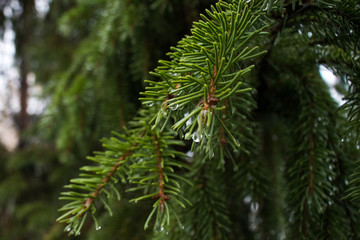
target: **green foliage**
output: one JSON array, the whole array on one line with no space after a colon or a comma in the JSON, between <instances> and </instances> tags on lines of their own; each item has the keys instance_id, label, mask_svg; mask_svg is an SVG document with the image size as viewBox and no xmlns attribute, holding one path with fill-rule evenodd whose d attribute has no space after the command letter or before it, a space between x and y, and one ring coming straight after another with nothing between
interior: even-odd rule
<instances>
[{"instance_id":1,"label":"green foliage","mask_svg":"<svg viewBox=\"0 0 360 240\"><path fill-rule=\"evenodd\" d=\"M173 204L177 204L184 208L190 202L181 195L181 182L190 182L176 173L180 169L187 166L179 160L184 159L184 154L175 150L173 146L182 145L182 142L175 140L173 131L167 132L151 131L144 123L149 111L139 112L139 117L135 118L131 124L132 128L123 134L119 134L115 137L103 140L103 145L106 151L97 153L94 157L88 158L97 164L94 166L85 166L80 169L84 172L79 177L71 180L70 184L64 187L72 191L62 193L61 200L71 201L58 210L66 213L57 219L60 222L64 222L68 224L66 230L71 234L79 235L89 211L94 218L96 223L96 229L99 228L95 215L96 209L96 205L95 201L101 201L112 216L112 211L108 203L107 199L116 197L119 201L121 197L116 185L120 178L123 183L129 182L130 186L126 192L142 192L141 196L134 196L129 202L136 202L147 199L154 199L153 207L147 220L146 220L144 228L148 228L150 220L154 217L155 221L154 228L161 229L170 224L171 213L175 214Z\"/></svg>"},{"instance_id":2,"label":"green foliage","mask_svg":"<svg viewBox=\"0 0 360 240\"><path fill-rule=\"evenodd\" d=\"M5 153L0 172L0 191L1 239L64 239L64 234L70 234L69 239L314 239L359 239L360 235L359 98L359 43L359 0L239 0L217 1L193 0L175 1L81 0L75 1L52 1L50 12L41 22L42 29L31 34L38 39L30 46L35 58L31 66L50 101L49 106L37 127L37 134L26 148L13 154ZM330 94L334 89L324 83L319 74L319 65L331 70L339 77L335 88L344 95L345 104L339 107ZM51 223L56 219L57 198L60 186L71 177L61 194L59 223ZM79 174L74 171L83 163L79 159L95 151ZM97 142L103 136L102 147ZM64 224L66 233L60 232Z\"/></svg>"},{"instance_id":3,"label":"green foliage","mask_svg":"<svg viewBox=\"0 0 360 240\"><path fill-rule=\"evenodd\" d=\"M267 238L318 239L351 239L359 237L359 205L356 198L359 194L359 168L355 168L358 120L357 111L358 47L355 39L359 36L358 17L354 10L360 6L354 1L260 1L219 1L194 23L190 35L185 36L168 54L169 60L159 60L159 66L150 74L156 79L144 80L147 84L141 98L143 107L122 134L104 141L104 150L91 159L98 165L83 167L79 178L74 178L60 198L71 201L60 210L66 212L57 220L68 223L70 233L78 234L88 212L93 215L97 208L95 202L99 199L112 214L106 198L121 197L116 183L122 180L122 186L131 197L130 202L154 199L144 229L149 227L150 221L155 218L153 239L258 239ZM318 73L319 63L337 72L350 85L343 110L348 111L346 116L338 108ZM130 39L142 26L127 19L122 27L122 39ZM150 6L161 12L173 11L170 5L155 0ZM128 6L130 13L136 9L143 13L138 17L147 17L143 6L136 1ZM144 59L134 56L134 70ZM357 130L354 134L345 133L348 128ZM143 42L134 42L141 47Z\"/></svg>"}]
</instances>

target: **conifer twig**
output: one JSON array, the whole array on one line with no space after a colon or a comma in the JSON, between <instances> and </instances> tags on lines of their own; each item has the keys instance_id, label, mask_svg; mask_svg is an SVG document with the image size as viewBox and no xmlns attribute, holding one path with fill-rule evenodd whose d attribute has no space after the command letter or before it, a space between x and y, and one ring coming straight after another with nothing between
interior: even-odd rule
<instances>
[{"instance_id":1,"label":"conifer twig","mask_svg":"<svg viewBox=\"0 0 360 240\"><path fill-rule=\"evenodd\" d=\"M116 162L112 169L107 173L106 177L102 179L101 183L98 185L97 189L90 194L91 196L87 198L84 202L84 206L82 210L81 209L81 214L77 217L80 218L84 215L84 214L91 206L101 191L106 185L110 180L111 178L115 173L118 169L121 164L127 157L131 156L133 152L133 148L137 146L138 144L137 142L133 144L128 151L127 151L120 157L118 162Z\"/></svg>"},{"instance_id":2,"label":"conifer twig","mask_svg":"<svg viewBox=\"0 0 360 240\"><path fill-rule=\"evenodd\" d=\"M158 171L159 177L159 193L152 198L160 198L160 211L163 212L164 208L165 200L170 200L170 197L168 196L164 193L163 174L162 160L160 147L159 145L158 138L154 133L153 138L155 143L157 160L157 165L159 172Z\"/></svg>"}]
</instances>

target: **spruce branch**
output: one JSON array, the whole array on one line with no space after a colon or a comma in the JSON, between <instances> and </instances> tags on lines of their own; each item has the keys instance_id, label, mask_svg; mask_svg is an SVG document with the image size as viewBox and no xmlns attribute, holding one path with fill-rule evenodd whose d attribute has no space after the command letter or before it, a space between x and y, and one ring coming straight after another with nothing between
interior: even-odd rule
<instances>
[{"instance_id":1,"label":"spruce branch","mask_svg":"<svg viewBox=\"0 0 360 240\"><path fill-rule=\"evenodd\" d=\"M156 135L153 135L153 137L156 148L157 165L159 177L159 191L157 195L153 196L154 199L159 198L160 200L160 211L162 214L164 210L165 200L170 200L171 198L164 193L164 185L163 166L163 160L161 156L161 152L159 143L158 138Z\"/></svg>"},{"instance_id":2,"label":"spruce branch","mask_svg":"<svg viewBox=\"0 0 360 240\"><path fill-rule=\"evenodd\" d=\"M112 138L108 139L104 139L104 145L108 150L105 152L99 152L93 157L89 157L89 159L97 163L97 166L85 166L80 169L85 173L81 173L79 178L72 179L70 184L64 187L73 191L63 192L61 194L60 200L71 201L58 210L65 213L57 219L57 221L67 223L65 230L71 234L78 235L90 210L94 218L94 216L96 209L94 203L96 199L100 199L106 207L111 216L112 214L111 210L106 201L100 194L105 194L107 198L112 197L110 191L116 195L118 200L120 200L120 194L115 185L119 181L118 178L125 180L123 173L123 166L131 156L138 143L133 141L129 138L127 138L128 142L123 140L122 141L116 138Z\"/></svg>"},{"instance_id":3,"label":"spruce branch","mask_svg":"<svg viewBox=\"0 0 360 240\"><path fill-rule=\"evenodd\" d=\"M177 47L174 47L169 55L172 59L171 61L158 61L161 65L151 74L160 78L159 82L148 81L149 85L144 93L140 93L146 97L140 98L145 106L162 102L156 115L151 122L153 129L157 127L164 115L168 118L171 116L174 122L173 129L180 132L185 128L184 139L197 138L201 141L208 141L214 134L213 129L227 129L216 116L226 107L224 101L237 94L251 89L241 89L241 78L252 70L253 65L248 64L248 60L260 56L266 52L258 47L249 45L249 40L264 33L265 24L261 27L257 27L261 13L255 10L254 4L241 1L231 4L221 1L207 11L207 16L201 14L201 21L195 22L192 31L193 36L188 36L180 41ZM244 67L235 71L230 70L241 63ZM234 139L230 131L226 131L228 139ZM214 126L213 121L217 122Z\"/></svg>"},{"instance_id":4,"label":"spruce branch","mask_svg":"<svg viewBox=\"0 0 360 240\"><path fill-rule=\"evenodd\" d=\"M335 42L323 41L324 35L307 44L306 36L293 30L285 23L277 24L274 30L280 32L280 28L287 28L279 46L275 46L280 38L271 37L271 47L287 54L277 53L277 59L269 51L265 58L260 59L267 51L269 39L263 41L262 36L268 34L265 30L272 22L265 14L265 10L269 13L274 9L282 14L291 12L294 16L291 23L302 20L296 18L296 14L306 8L312 11L314 5L324 6L325 13L339 2L330 5L321 1L288 1L260 0L256 1L233 1L229 3L220 1L203 15L200 21L194 23L191 36L184 37L169 54L170 61L159 60L159 66L151 74L159 80L146 80L147 86L140 99L145 106L129 124L129 129L119 138L106 140L105 150L92 158L100 166L88 166L81 169L87 172L67 186L71 191L64 193L62 199L72 201L59 210L67 212L57 220L68 223L71 233L78 234L88 212L95 213L95 200L99 198L110 212L106 202L100 198L102 193L110 198L112 192L121 198L114 184L121 179L132 184L127 191L139 194L129 202L154 201L149 215L144 226L145 230L154 219L154 229L161 231L170 226L174 219L180 220L178 213L189 218L189 236L204 239L230 238L232 223L226 195L231 191L225 188L225 173L231 175L230 179L238 184L235 193L241 193L240 203L246 198L250 198L251 204L261 204L269 198L266 170L259 153L262 146L259 140L259 127L263 124L254 117L257 108L255 84L251 79L251 72L255 69L254 60L259 59L275 70L276 77L275 91L282 81L288 81L290 91L298 98L294 106L299 114L291 114L286 124L291 126L290 134L286 136L292 151L287 148L283 150L286 156L280 163L286 165L285 173L288 180L286 184L289 204L286 208L290 217L291 235L304 238L313 238L329 235L325 226L334 226L336 222L322 218L340 213L353 217L352 211L339 212L339 185L333 186L334 181L339 181L335 167L337 151L331 137L331 120L331 114L336 108L319 76L310 73L318 71L314 67L322 54L324 61L331 65L330 57L340 59L340 66L357 66L353 56L348 56L346 48L337 48L336 56L329 56ZM348 120L358 127L358 88L356 81L358 75L354 74L351 79L353 86L348 96ZM359 167L352 176L348 197L358 197ZM184 163L187 154L174 150L192 138L191 151L196 156ZM281 99L276 103L278 107L273 113L281 115L286 104ZM197 182L190 192L183 192L183 184ZM189 170L191 164L190 175L195 181L190 181L183 176L183 169ZM292 53L300 47L305 57L294 59L297 55ZM178 210L187 206L193 206L188 214ZM321 21L307 21L318 27ZM321 20L327 15L322 13L318 16ZM353 21L353 17L346 16L346 20ZM346 236L343 232L337 236ZM314 50L325 50L321 53Z\"/></svg>"},{"instance_id":5,"label":"spruce branch","mask_svg":"<svg viewBox=\"0 0 360 240\"><path fill-rule=\"evenodd\" d=\"M135 202L147 199L156 199L153 205L153 208L145 223L144 228L148 228L151 220L155 218L154 229L161 230L170 225L170 219L174 217L178 219L174 206L178 205L183 208L191 204L182 194L181 185L185 182L191 184L191 182L180 176L177 172L183 168L189 168L179 159L183 159L186 155L173 149L173 146L182 145L182 142L174 139L172 130L169 132L165 131L161 132L157 131L150 131L149 135L145 136L142 149L137 152L135 156L137 160L129 167L132 169L129 179L135 185L127 190L129 192L142 190L145 194L130 200L130 202Z\"/></svg>"}]
</instances>

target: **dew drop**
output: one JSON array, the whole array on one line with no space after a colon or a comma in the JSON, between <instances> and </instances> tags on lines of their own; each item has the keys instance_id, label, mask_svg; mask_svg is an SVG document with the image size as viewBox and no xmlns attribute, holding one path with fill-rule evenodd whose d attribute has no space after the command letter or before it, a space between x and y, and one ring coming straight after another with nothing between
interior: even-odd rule
<instances>
[{"instance_id":1,"label":"dew drop","mask_svg":"<svg viewBox=\"0 0 360 240\"><path fill-rule=\"evenodd\" d=\"M160 231L162 232L164 229L164 227L161 227Z\"/></svg>"},{"instance_id":2,"label":"dew drop","mask_svg":"<svg viewBox=\"0 0 360 240\"><path fill-rule=\"evenodd\" d=\"M334 179L330 176L328 176L328 180L331 181Z\"/></svg>"},{"instance_id":3,"label":"dew drop","mask_svg":"<svg viewBox=\"0 0 360 240\"><path fill-rule=\"evenodd\" d=\"M101 226L97 226L96 229L96 230L100 230L102 227Z\"/></svg>"},{"instance_id":4,"label":"dew drop","mask_svg":"<svg viewBox=\"0 0 360 240\"><path fill-rule=\"evenodd\" d=\"M311 38L313 34L311 33L313 32L308 32L307 34L309 38Z\"/></svg>"},{"instance_id":5,"label":"dew drop","mask_svg":"<svg viewBox=\"0 0 360 240\"><path fill-rule=\"evenodd\" d=\"M251 196L249 195L245 197L243 201L244 201L245 204L249 204L252 200Z\"/></svg>"},{"instance_id":6,"label":"dew drop","mask_svg":"<svg viewBox=\"0 0 360 240\"><path fill-rule=\"evenodd\" d=\"M169 108L174 111L178 109L179 105L177 104L175 105L169 107Z\"/></svg>"},{"instance_id":7,"label":"dew drop","mask_svg":"<svg viewBox=\"0 0 360 240\"><path fill-rule=\"evenodd\" d=\"M67 232L70 232L71 230L70 226L69 228L66 229Z\"/></svg>"},{"instance_id":8,"label":"dew drop","mask_svg":"<svg viewBox=\"0 0 360 240\"><path fill-rule=\"evenodd\" d=\"M185 154L190 158L192 158L194 156L194 152L189 151Z\"/></svg>"},{"instance_id":9,"label":"dew drop","mask_svg":"<svg viewBox=\"0 0 360 240\"><path fill-rule=\"evenodd\" d=\"M169 234L167 230L165 233L167 236Z\"/></svg>"},{"instance_id":10,"label":"dew drop","mask_svg":"<svg viewBox=\"0 0 360 240\"><path fill-rule=\"evenodd\" d=\"M257 212L259 208L259 204L256 202L252 202L250 206L251 211L253 212Z\"/></svg>"},{"instance_id":11,"label":"dew drop","mask_svg":"<svg viewBox=\"0 0 360 240\"><path fill-rule=\"evenodd\" d=\"M200 142L200 138L198 132L195 132L192 136L193 141L196 142Z\"/></svg>"},{"instance_id":12,"label":"dew drop","mask_svg":"<svg viewBox=\"0 0 360 240\"><path fill-rule=\"evenodd\" d=\"M151 103L146 106L151 107L154 105L154 104L155 103Z\"/></svg>"},{"instance_id":13,"label":"dew drop","mask_svg":"<svg viewBox=\"0 0 360 240\"><path fill-rule=\"evenodd\" d=\"M185 228L182 224L181 229L185 229Z\"/></svg>"},{"instance_id":14,"label":"dew drop","mask_svg":"<svg viewBox=\"0 0 360 240\"><path fill-rule=\"evenodd\" d=\"M348 185L349 184L348 180L346 180L344 181L345 185Z\"/></svg>"}]
</instances>

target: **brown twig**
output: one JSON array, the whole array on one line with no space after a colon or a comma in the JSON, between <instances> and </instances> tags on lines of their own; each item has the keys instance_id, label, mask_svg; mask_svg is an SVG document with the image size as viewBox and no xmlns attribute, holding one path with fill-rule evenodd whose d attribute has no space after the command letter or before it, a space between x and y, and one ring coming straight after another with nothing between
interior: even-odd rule
<instances>
[{"instance_id":1,"label":"brown twig","mask_svg":"<svg viewBox=\"0 0 360 240\"><path fill-rule=\"evenodd\" d=\"M91 193L91 196L84 200L84 206L81 211L81 214L77 217L79 218L83 216L84 214L90 207L93 203L94 201L101 191L110 180L111 178L115 173L118 169L122 161L126 160L127 157L131 156L133 152L133 148L137 146L138 144L139 143L134 143L130 148L130 149L123 154L108 173L107 173L106 177L103 178L101 182L98 186L96 190Z\"/></svg>"},{"instance_id":2,"label":"brown twig","mask_svg":"<svg viewBox=\"0 0 360 240\"><path fill-rule=\"evenodd\" d=\"M160 198L160 211L163 212L164 208L165 200L169 200L171 198L164 194L163 174L163 167L161 166L162 160L161 154L159 140L158 142L158 137L155 135L153 135L154 143L155 141L157 160L157 165L159 172L159 193L152 198Z\"/></svg>"}]
</instances>

